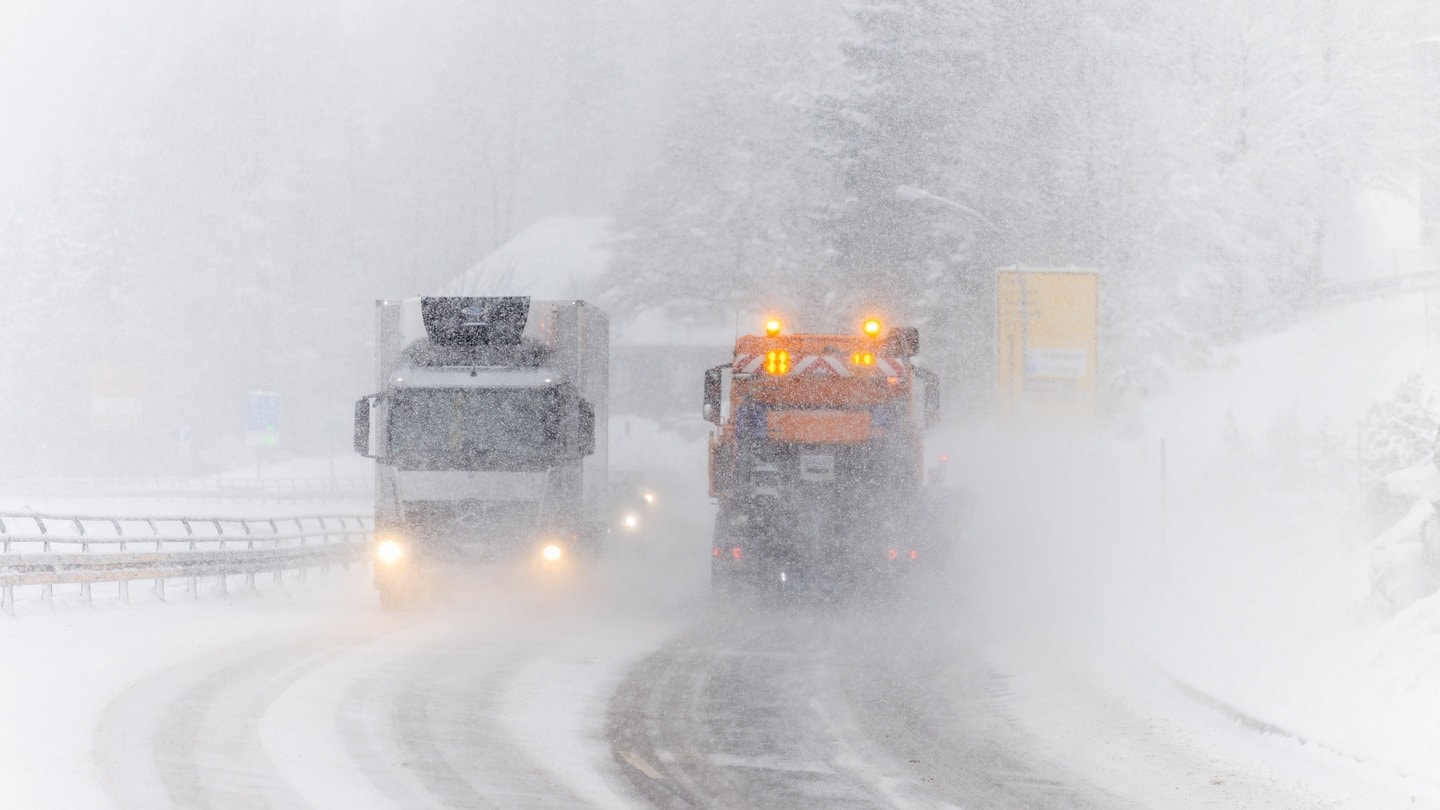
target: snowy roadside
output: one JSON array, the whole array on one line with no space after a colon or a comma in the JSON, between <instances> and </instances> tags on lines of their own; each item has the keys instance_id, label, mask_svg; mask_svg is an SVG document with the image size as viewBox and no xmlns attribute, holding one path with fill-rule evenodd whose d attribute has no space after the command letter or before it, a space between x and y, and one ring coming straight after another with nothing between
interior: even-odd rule
<instances>
[{"instance_id":1,"label":"snowy roadside","mask_svg":"<svg viewBox=\"0 0 1440 810\"><path fill-rule=\"evenodd\" d=\"M1316 807L1407 808L1440 806L1440 788L1392 769L1389 763L1363 760L1239 711L1210 695L1178 684L1148 660L1118 651L1105 659L1057 660L1047 655L1036 661L1011 653L994 659L1010 673L1006 708L1017 723L1041 743L1041 749L1094 782L1142 807L1196 808L1218 806L1240 810L1305 810Z\"/></svg>"},{"instance_id":2,"label":"snowy roadside","mask_svg":"<svg viewBox=\"0 0 1440 810\"><path fill-rule=\"evenodd\" d=\"M116 583L94 584L91 602L82 601L78 586L56 586L52 607L41 600L39 586L16 588L15 617L0 614L0 767L8 804L19 807L108 806L91 757L91 734L108 704L129 686L178 663L247 640L266 637L277 626L325 625L347 615L376 611L364 568L336 568L325 574L314 573L300 586L291 575L279 586L268 576L261 579L257 590L235 589L224 593L212 578L200 580L198 595L172 588L168 606L147 587L132 587L128 603L121 601ZM369 502L280 500L127 498L0 496L0 510L105 516L189 516L278 517L301 514L364 514ZM330 465L308 460L271 471L281 476L313 476ZM108 547L96 544L92 553L102 553Z\"/></svg>"},{"instance_id":3,"label":"snowy roadside","mask_svg":"<svg viewBox=\"0 0 1440 810\"><path fill-rule=\"evenodd\" d=\"M120 601L115 584L95 584L92 603L82 602L77 586L56 586L53 608L41 600L38 586L17 589L17 616L0 616L0 775L8 802L19 807L109 807L105 784L115 764L96 761L93 737L119 695L161 673L191 668L249 647L262 647L277 634L325 636L384 620L363 567L311 573L303 585L287 574L283 585L261 577L258 592L232 588L225 594L212 579L201 579L198 599L181 588L171 588L165 605L146 587L132 587L129 604ZM610 629L598 613L584 620L590 632L572 626L553 655L536 655L505 697L505 721L517 743L533 751L537 761L547 761L546 752L565 752L567 759L555 778L580 793L607 797L610 806L624 806L598 774L612 765L603 739L604 701L633 658L640 657L674 630L670 623L630 621ZM644 614L654 600L669 606L690 600L703 572L688 559L708 563L700 548L668 532L646 541L666 544L648 552L650 559L624 562L607 589L609 607ZM246 517L369 512L366 502L121 499L52 500L48 511L124 515L205 515ZM302 678L282 698L283 706L303 707L312 719L337 696L317 697L325 674L369 656L379 661L387 647L380 642ZM704 457L682 441L658 442L653 424L630 425L626 451L636 467L657 461L656 450L668 450L679 462ZM266 747L295 754L294 723L281 715L265 717ZM672 483L661 488L669 521L693 517L695 494ZM350 766L338 759L313 773L288 769L296 784L310 791L326 786L325 775ZM314 764L314 750L295 760ZM304 463L282 472L304 475ZM531 641L516 650L541 650ZM136 746L145 730L136 727ZM662 578L658 567L674 569Z\"/></svg>"},{"instance_id":4,"label":"snowy roadside","mask_svg":"<svg viewBox=\"0 0 1440 810\"><path fill-rule=\"evenodd\" d=\"M1440 734L1412 723L1434 703L1423 681L1400 688L1385 681L1424 663L1409 655L1387 664L1376 654L1385 626L1366 622L1366 553L1330 545L1257 541L1247 514L1189 515L1184 492L1169 492L1163 511L1156 459L1134 444L1100 437L1009 436L973 430L948 436L951 458L960 460L954 484L969 491L977 508L961 540L962 599L954 608L964 638L977 640L991 666L1006 679L1006 710L1049 754L1097 784L1142 806L1267 808L1440 806L1440 787L1431 764Z\"/></svg>"},{"instance_id":5,"label":"snowy roadside","mask_svg":"<svg viewBox=\"0 0 1440 810\"><path fill-rule=\"evenodd\" d=\"M1440 715L1440 598L1434 597L1434 576L1418 538L1433 514L1429 501L1440 486L1428 461L1390 478L1391 505L1377 524L1373 493L1356 489L1356 444L1365 439L1363 423L1411 377L1436 390L1422 296L1413 296L1334 310L1294 329L1235 349L1229 367L1192 376L1154 405L1152 425L1172 438L1172 538L1164 558L1164 592L1147 646L1156 661L1182 681L1256 720L1353 762L1368 778L1418 800L1440 802L1440 726L1416 720ZM1412 449L1406 463L1428 454Z\"/></svg>"},{"instance_id":6,"label":"snowy roadside","mask_svg":"<svg viewBox=\"0 0 1440 810\"><path fill-rule=\"evenodd\" d=\"M1440 604L1433 551L1421 540L1440 481L1428 461L1390 479L1391 510L1380 524L1358 483L1357 433L1376 405L1416 375L1435 391L1420 296L1331 310L1293 329L1223 351L1209 370L1174 373L1166 389L1148 392L1138 436L1008 436L971 428L941 438L979 508L963 546L974 568L976 593L963 610L999 651L1019 642L1045 651L1017 671L1016 689L1035 698L1017 702L1021 720L1079 756L1130 743L1133 764L1163 760L1168 738L1248 765L1237 772L1306 786L1344 806L1440 805L1440 726L1427 720L1440 714ZM1099 755L1085 767L1138 790L1149 789ZM1085 741L1108 727L1117 733L1098 748ZM1240 791L1218 800L1237 807ZM1092 711L1088 723L1066 711Z\"/></svg>"},{"instance_id":7,"label":"snowy roadside","mask_svg":"<svg viewBox=\"0 0 1440 810\"><path fill-rule=\"evenodd\" d=\"M92 752L92 735L107 706L130 686L169 667L248 640L264 638L277 627L328 626L353 615L377 612L366 576L336 571L326 577L312 577L305 587L283 586L226 595L208 593L191 604L171 606L139 594L129 605L99 598L90 606L59 593L53 610L35 603L19 602L20 616L0 618L0 784L5 784L6 803L15 807L109 807Z\"/></svg>"}]
</instances>

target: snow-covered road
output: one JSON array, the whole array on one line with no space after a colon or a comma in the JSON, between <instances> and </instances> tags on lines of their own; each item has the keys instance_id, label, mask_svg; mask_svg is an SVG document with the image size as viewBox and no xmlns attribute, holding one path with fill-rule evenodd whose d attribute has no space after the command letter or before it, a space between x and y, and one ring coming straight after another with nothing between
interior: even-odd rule
<instances>
[{"instance_id":1,"label":"snow-covered road","mask_svg":"<svg viewBox=\"0 0 1440 810\"><path fill-rule=\"evenodd\" d=\"M1335 734L1286 733L1287 715L1246 697L1265 693L1232 677L1207 697L1223 659L1196 665L1205 644L1178 631L1222 614L1213 608L1187 624L1145 605L1176 606L1183 588L1200 589L1193 565L1155 579L1153 545L1112 539L1134 536L1134 487L1012 454L1014 470L986 464L966 486L979 505L955 534L956 568L900 606L712 604L707 593L706 508L699 497L672 507L675 524L624 550L599 573L557 589L511 577L467 585L450 605L411 613L382 612L362 569L262 583L259 592L205 585L198 600L174 591L166 604L136 587L129 605L97 586L93 605L58 589L54 609L23 593L16 617L0 616L0 799L15 808L144 808L801 807L1148 807L1185 808L1440 807L1431 774L1373 745L1363 760ZM1123 508L1105 510L1103 488L1113 489ZM1244 705L1260 722L1243 719L1225 705Z\"/></svg>"},{"instance_id":2,"label":"snow-covered road","mask_svg":"<svg viewBox=\"0 0 1440 810\"><path fill-rule=\"evenodd\" d=\"M369 605L354 605L354 614L315 616L309 608L258 633L185 658L130 685L107 705L94 731L93 754L104 791L117 808L484 807L631 806L603 740L605 702L633 659L656 646L673 630L673 621L606 609L604 600L511 589L493 591L428 613L382 614Z\"/></svg>"},{"instance_id":3,"label":"snow-covered road","mask_svg":"<svg viewBox=\"0 0 1440 810\"><path fill-rule=\"evenodd\" d=\"M1368 782L1354 765L1316 752L1281 734L1246 727L1177 687L1147 662L1121 656L1097 659L1054 657L1055 650L982 648L944 611L934 611L923 601L896 610L786 607L720 611L694 626L633 670L611 702L610 741L640 792L660 807L1133 808L1225 808L1413 807L1412 798Z\"/></svg>"},{"instance_id":4,"label":"snow-covered road","mask_svg":"<svg viewBox=\"0 0 1440 810\"><path fill-rule=\"evenodd\" d=\"M1155 678L1137 661L1103 670L973 643L963 623L926 601L883 611L836 605L710 606L703 601L637 596L637 572L615 574L565 592L501 583L433 611L388 615L377 608L361 573L336 573L308 584L173 603L79 605L62 599L54 613L37 607L1 625L7 658L0 672L0 766L9 805L19 807L213 808L738 807L1225 807L1414 806L1290 741L1245 728Z\"/></svg>"},{"instance_id":5,"label":"snow-covered road","mask_svg":"<svg viewBox=\"0 0 1440 810\"><path fill-rule=\"evenodd\" d=\"M630 762L636 785L659 807L1070 807L1117 806L1066 770L1061 762L1033 755L1033 741L1026 741L1004 714L1003 681L974 662L951 659L930 621L907 611L880 616L851 608L830 611L795 607L724 611L692 629L634 670L612 703L611 739L620 760Z\"/></svg>"}]
</instances>

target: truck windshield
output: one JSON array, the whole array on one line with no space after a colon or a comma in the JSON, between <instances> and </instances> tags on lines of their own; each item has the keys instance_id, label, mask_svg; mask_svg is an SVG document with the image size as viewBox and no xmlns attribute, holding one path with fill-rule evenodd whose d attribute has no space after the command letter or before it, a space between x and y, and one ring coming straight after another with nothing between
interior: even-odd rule
<instances>
[{"instance_id":1,"label":"truck windshield","mask_svg":"<svg viewBox=\"0 0 1440 810\"><path fill-rule=\"evenodd\" d=\"M507 469L543 467L551 451L555 435L555 391L544 389L416 389L392 394L389 418L389 448L392 462L405 469Z\"/></svg>"}]
</instances>

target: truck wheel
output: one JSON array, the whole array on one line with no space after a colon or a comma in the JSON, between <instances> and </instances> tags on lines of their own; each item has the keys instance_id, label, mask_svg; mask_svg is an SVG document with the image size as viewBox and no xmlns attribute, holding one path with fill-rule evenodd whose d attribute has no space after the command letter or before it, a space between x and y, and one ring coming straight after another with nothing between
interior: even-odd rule
<instances>
[{"instance_id":1,"label":"truck wheel","mask_svg":"<svg viewBox=\"0 0 1440 810\"><path fill-rule=\"evenodd\" d=\"M420 584L411 577L391 575L376 575L374 582L374 586L378 594L382 609L388 611L405 610L415 606L419 596Z\"/></svg>"},{"instance_id":2,"label":"truck wheel","mask_svg":"<svg viewBox=\"0 0 1440 810\"><path fill-rule=\"evenodd\" d=\"M722 556L716 555L711 558L711 592L714 597L727 598L733 596L737 588L737 576L729 559ZM730 520L728 509L722 505L716 516L712 535L714 547L719 549L722 555L730 546L729 538Z\"/></svg>"},{"instance_id":3,"label":"truck wheel","mask_svg":"<svg viewBox=\"0 0 1440 810\"><path fill-rule=\"evenodd\" d=\"M383 610L388 611L394 611L406 609L409 605L409 600L404 598L394 590L387 588L382 588L378 591L380 604Z\"/></svg>"},{"instance_id":4,"label":"truck wheel","mask_svg":"<svg viewBox=\"0 0 1440 810\"><path fill-rule=\"evenodd\" d=\"M733 597L739 590L739 579L736 572L726 561L719 559L712 559L711 572L711 593L717 597L728 598Z\"/></svg>"}]
</instances>

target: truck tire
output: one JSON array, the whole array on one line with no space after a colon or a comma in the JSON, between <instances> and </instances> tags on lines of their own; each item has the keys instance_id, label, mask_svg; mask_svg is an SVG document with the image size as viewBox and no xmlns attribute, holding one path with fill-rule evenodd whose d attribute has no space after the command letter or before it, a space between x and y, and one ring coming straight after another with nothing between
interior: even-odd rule
<instances>
[{"instance_id":1,"label":"truck tire","mask_svg":"<svg viewBox=\"0 0 1440 810\"><path fill-rule=\"evenodd\" d=\"M381 607L386 611L393 611L410 609L416 605L419 594L420 584L413 578L401 576L377 574L374 580L374 586L378 594Z\"/></svg>"},{"instance_id":2,"label":"truck tire","mask_svg":"<svg viewBox=\"0 0 1440 810\"><path fill-rule=\"evenodd\" d=\"M736 588L734 573L724 562L718 559L712 559L711 572L711 591L712 595L723 598L732 596Z\"/></svg>"},{"instance_id":3,"label":"truck tire","mask_svg":"<svg viewBox=\"0 0 1440 810\"><path fill-rule=\"evenodd\" d=\"M409 600L393 589L387 588L380 588L378 592L380 604L383 610L388 611L395 611L407 609L410 605Z\"/></svg>"},{"instance_id":4,"label":"truck tire","mask_svg":"<svg viewBox=\"0 0 1440 810\"><path fill-rule=\"evenodd\" d=\"M719 554L712 555L711 564L711 594L724 601L735 597L741 589L741 572L737 570L732 560L724 554L732 546L732 539L730 535L730 518L727 510L723 506L715 518L713 538L713 546L721 550Z\"/></svg>"}]
</instances>

